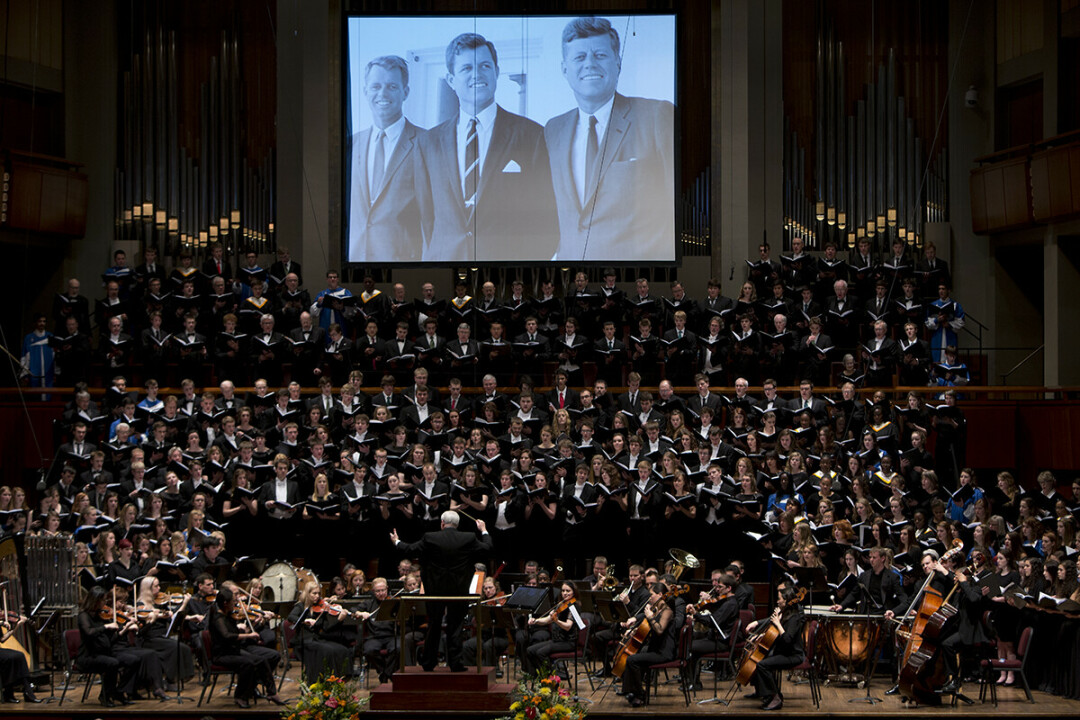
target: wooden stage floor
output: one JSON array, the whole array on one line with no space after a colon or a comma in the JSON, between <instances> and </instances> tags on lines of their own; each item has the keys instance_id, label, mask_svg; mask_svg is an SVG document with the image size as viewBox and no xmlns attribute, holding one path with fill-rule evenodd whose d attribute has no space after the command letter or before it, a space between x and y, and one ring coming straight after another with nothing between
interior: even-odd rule
<instances>
[{"instance_id":1,"label":"wooden stage floor","mask_svg":"<svg viewBox=\"0 0 1080 720\"><path fill-rule=\"evenodd\" d=\"M728 707L718 704L697 705L696 701L712 697L710 677L705 673L706 690L696 693L695 702L687 707L675 682L661 683L659 692L647 707L633 709L613 691L591 690L582 678L581 697L589 699L589 718L678 718L715 715L735 716L764 715L807 717L918 717L944 715L976 716L996 713L1025 717L1075 717L1080 714L1080 702L1034 691L1035 704L1028 703L1020 688L998 688L999 707L978 701L978 683L967 684L963 690L976 702L971 706L907 709L897 699L883 695L888 686L888 678L876 678L871 686L871 695L881 699L881 703L851 702L866 695L866 691L849 685L834 684L822 686L821 708L816 709L810 699L809 686L784 679L785 706L779 712L767 713L761 710L759 701L745 699L742 695L750 689L740 687ZM67 700L59 707L56 702L41 705L0 704L0 716L14 720L21 718L149 718L173 719L278 718L280 709L263 700L250 710L236 708L220 682L213 698L196 707L200 686L190 683L183 696L189 700L181 705L175 702L141 701L124 708L103 708L96 702L97 688L93 688L86 704L80 703L84 682L69 689ZM394 718L400 720L425 720L437 718L472 718L497 717L495 713L464 712L448 707L433 711L366 712L362 718ZM298 697L297 673L294 667L282 687L282 696L292 701ZM731 683L719 684L721 697L725 695ZM48 697L48 688L41 688L38 697Z\"/></svg>"}]
</instances>

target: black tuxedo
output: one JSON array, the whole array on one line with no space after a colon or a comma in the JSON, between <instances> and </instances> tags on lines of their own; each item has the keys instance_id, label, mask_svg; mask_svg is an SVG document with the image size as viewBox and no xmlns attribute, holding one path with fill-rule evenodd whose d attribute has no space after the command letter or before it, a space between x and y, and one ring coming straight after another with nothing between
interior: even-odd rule
<instances>
[{"instance_id":1,"label":"black tuxedo","mask_svg":"<svg viewBox=\"0 0 1080 720\"><path fill-rule=\"evenodd\" d=\"M285 276L290 273L296 274L298 278L298 286L303 286L303 278L301 270L301 264L295 261L290 261L288 270L281 261L276 261L270 266L269 277L270 282L275 285L284 284Z\"/></svg>"},{"instance_id":2,"label":"black tuxedo","mask_svg":"<svg viewBox=\"0 0 1080 720\"><path fill-rule=\"evenodd\" d=\"M422 569L422 578L426 593L434 596L465 595L474 571L474 564L493 551L492 539L486 533L479 536L453 528L445 528L425 533L416 543L398 543L398 547L405 557L420 557ZM434 669L437 660L443 613L446 614L446 639L448 663L452 669L463 668L461 628L467 610L464 603L427 602L428 629L422 664L426 670Z\"/></svg>"}]
</instances>

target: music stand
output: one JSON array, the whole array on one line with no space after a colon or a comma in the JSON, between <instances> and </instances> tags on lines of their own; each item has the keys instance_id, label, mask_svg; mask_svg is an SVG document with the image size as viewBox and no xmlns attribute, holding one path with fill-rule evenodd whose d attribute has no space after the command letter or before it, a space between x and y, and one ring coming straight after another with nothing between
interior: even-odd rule
<instances>
[{"instance_id":1,"label":"music stand","mask_svg":"<svg viewBox=\"0 0 1080 720\"><path fill-rule=\"evenodd\" d=\"M179 670L180 666L182 635L181 631L183 626L182 622L177 622L187 615L187 607L185 606L183 610L174 613L166 630L165 637L168 638L176 629L176 674L175 683L177 688L176 693L175 700L178 705L190 700L182 696L181 691L183 683Z\"/></svg>"},{"instance_id":2,"label":"music stand","mask_svg":"<svg viewBox=\"0 0 1080 720\"><path fill-rule=\"evenodd\" d=\"M237 582L244 582L262 576L268 562L267 558L244 557L234 562L233 579Z\"/></svg>"},{"instance_id":3,"label":"music stand","mask_svg":"<svg viewBox=\"0 0 1080 720\"><path fill-rule=\"evenodd\" d=\"M792 569L795 578L798 585L807 589L808 595L809 605L813 607L813 595L815 591L822 592L826 592L828 588L827 580L824 568L813 568L797 567Z\"/></svg>"},{"instance_id":4,"label":"music stand","mask_svg":"<svg viewBox=\"0 0 1080 720\"><path fill-rule=\"evenodd\" d=\"M62 637L58 625L56 621L60 614L59 609L53 609L42 625L35 629L35 643L40 646L42 636L46 630L52 630L52 638L53 642L52 653L53 658L51 663L49 672L50 694L47 698L42 698L45 704L61 699L55 695L55 684L56 654ZM44 598L42 600L31 614L31 616L38 611Z\"/></svg>"},{"instance_id":5,"label":"music stand","mask_svg":"<svg viewBox=\"0 0 1080 720\"><path fill-rule=\"evenodd\" d=\"M710 624L722 641L728 641L730 649L731 640L730 635L724 633L719 626L714 615L710 612L705 613L696 613L694 617L695 621L704 623L702 618L707 618ZM701 700L695 704L704 705L716 703L724 705L726 707L730 705L730 692L728 698L722 698L714 693L714 697ZM713 673L718 672L714 664ZM694 678L688 678L688 681L694 681ZM714 679L714 688L715 686L715 677Z\"/></svg>"}]
</instances>

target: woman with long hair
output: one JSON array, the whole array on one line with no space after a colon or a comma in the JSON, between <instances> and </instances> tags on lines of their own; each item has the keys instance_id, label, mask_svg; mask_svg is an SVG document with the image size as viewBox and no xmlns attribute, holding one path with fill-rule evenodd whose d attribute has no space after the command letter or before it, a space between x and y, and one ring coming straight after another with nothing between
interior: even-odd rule
<instances>
[{"instance_id":1,"label":"woman with long hair","mask_svg":"<svg viewBox=\"0 0 1080 720\"><path fill-rule=\"evenodd\" d=\"M102 679L102 689L99 699L105 707L131 704L138 684L147 683L153 687L153 695L162 700L167 699L162 687L162 666L159 658L152 650L134 647L129 643L128 634L137 630L138 624L134 616L121 625L113 607L107 607L110 597L101 586L94 585L84 597L76 622L80 633L80 650L75 667L82 672L98 672Z\"/></svg>"},{"instance_id":2,"label":"woman with long hair","mask_svg":"<svg viewBox=\"0 0 1080 720\"><path fill-rule=\"evenodd\" d=\"M655 582L649 588L649 598L642 612L650 624L650 632L645 646L638 652L627 659L622 678L622 687L625 698L631 707L641 707L644 703L644 692L643 679L645 671L649 666L670 661L675 658L678 645L678 635L682 628L676 622L674 608L665 599L670 593L670 587L664 582Z\"/></svg>"},{"instance_id":3,"label":"woman with long hair","mask_svg":"<svg viewBox=\"0 0 1080 720\"><path fill-rule=\"evenodd\" d=\"M762 710L779 710L783 705L783 698L779 695L774 671L792 668L799 665L805 660L804 635L805 617L801 607L795 601L798 593L794 587L787 585L778 590L777 604L769 619L751 622L746 629L751 634L761 626L771 623L780 633L770 648L769 655L759 662L752 677L756 692L751 696L762 700Z\"/></svg>"},{"instance_id":4,"label":"woman with long hair","mask_svg":"<svg viewBox=\"0 0 1080 720\"><path fill-rule=\"evenodd\" d=\"M144 648L152 650L159 656L164 672L165 678L169 685L166 689L171 692L175 691L177 683L191 678L194 673L194 664L191 649L186 643L178 643L175 637L171 638L167 636L172 616L185 610L191 598L190 594L185 594L178 607L170 608L166 599L161 598L161 583L156 577L148 576L140 580L135 605L136 614L141 624L139 632L139 644Z\"/></svg>"},{"instance_id":5,"label":"woman with long hair","mask_svg":"<svg viewBox=\"0 0 1080 720\"><path fill-rule=\"evenodd\" d=\"M527 621L528 627L545 626L549 628L549 636L536 635L532 642L527 643L522 656L522 673L533 674L546 664L551 653L568 652L573 651L577 625L577 610L574 606L577 601L577 590L574 582L566 581L561 584L560 595L560 603L549 613L540 617L529 617Z\"/></svg>"},{"instance_id":6,"label":"woman with long hair","mask_svg":"<svg viewBox=\"0 0 1080 720\"><path fill-rule=\"evenodd\" d=\"M216 599L208 612L207 622L210 634L213 661L235 672L234 703L242 709L250 708L254 702L257 685L262 685L266 698L278 706L286 704L277 694L273 671L280 658L279 653L271 648L250 644L259 640L259 634L243 623L238 623L235 618L237 609L235 595L227 588L222 588L217 593Z\"/></svg>"}]
</instances>

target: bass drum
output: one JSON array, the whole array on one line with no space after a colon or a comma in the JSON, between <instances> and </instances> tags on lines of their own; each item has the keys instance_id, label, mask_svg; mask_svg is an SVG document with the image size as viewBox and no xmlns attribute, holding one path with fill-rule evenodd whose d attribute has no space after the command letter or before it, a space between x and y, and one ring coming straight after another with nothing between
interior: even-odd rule
<instances>
[{"instance_id":1,"label":"bass drum","mask_svg":"<svg viewBox=\"0 0 1080 720\"><path fill-rule=\"evenodd\" d=\"M313 582L317 584L320 582L314 572L306 568L297 568L295 569L297 576L297 600L300 593L308 583Z\"/></svg>"},{"instance_id":2,"label":"bass drum","mask_svg":"<svg viewBox=\"0 0 1080 720\"><path fill-rule=\"evenodd\" d=\"M261 577L264 589L263 594L263 601L267 603L293 603L297 600L299 587L298 582L298 575L295 569L288 563L280 562L272 565L265 570Z\"/></svg>"}]
</instances>

